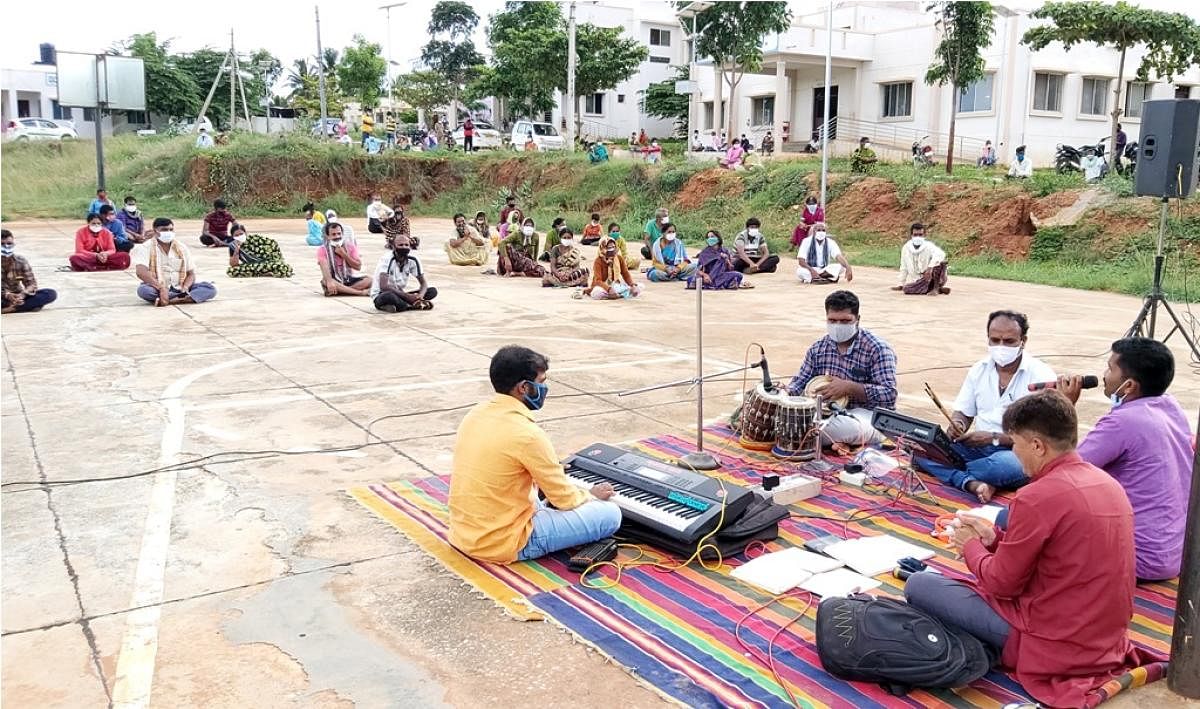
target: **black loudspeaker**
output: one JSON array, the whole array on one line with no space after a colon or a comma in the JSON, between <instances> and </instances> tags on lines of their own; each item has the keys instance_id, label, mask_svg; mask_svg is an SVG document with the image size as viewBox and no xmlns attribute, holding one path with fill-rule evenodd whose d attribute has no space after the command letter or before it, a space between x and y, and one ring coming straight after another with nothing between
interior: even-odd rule
<instances>
[{"instance_id":1,"label":"black loudspeaker","mask_svg":"<svg viewBox=\"0 0 1200 709\"><path fill-rule=\"evenodd\" d=\"M1140 196L1183 198L1195 192L1200 174L1200 99L1165 99L1145 101L1142 105L1141 127L1135 176L1135 193Z\"/></svg>"}]
</instances>

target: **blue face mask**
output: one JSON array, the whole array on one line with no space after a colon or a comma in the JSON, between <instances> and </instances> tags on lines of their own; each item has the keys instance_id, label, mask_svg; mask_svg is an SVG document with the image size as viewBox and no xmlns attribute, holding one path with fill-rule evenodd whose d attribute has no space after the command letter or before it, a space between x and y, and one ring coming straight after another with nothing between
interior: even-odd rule
<instances>
[{"instance_id":1,"label":"blue face mask","mask_svg":"<svg viewBox=\"0 0 1200 709\"><path fill-rule=\"evenodd\" d=\"M535 396L531 397L527 394L523 395L522 399L526 406L531 410L539 410L544 405L548 391L548 384L526 380L525 383L533 386L536 392Z\"/></svg>"},{"instance_id":2,"label":"blue face mask","mask_svg":"<svg viewBox=\"0 0 1200 709\"><path fill-rule=\"evenodd\" d=\"M1127 379L1118 386L1117 391L1110 395L1110 401L1114 409L1118 407L1124 403L1124 397L1119 396L1117 392L1124 384Z\"/></svg>"},{"instance_id":3,"label":"blue face mask","mask_svg":"<svg viewBox=\"0 0 1200 709\"><path fill-rule=\"evenodd\" d=\"M707 237L707 244L710 246L717 246L720 240L716 237Z\"/></svg>"}]
</instances>

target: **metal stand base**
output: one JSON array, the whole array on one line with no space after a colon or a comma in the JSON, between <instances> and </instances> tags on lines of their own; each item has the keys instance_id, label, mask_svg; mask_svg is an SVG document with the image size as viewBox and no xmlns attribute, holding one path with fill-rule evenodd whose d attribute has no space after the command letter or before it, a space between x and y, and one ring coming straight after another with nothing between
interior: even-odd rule
<instances>
[{"instance_id":1,"label":"metal stand base","mask_svg":"<svg viewBox=\"0 0 1200 709\"><path fill-rule=\"evenodd\" d=\"M709 453L702 451L689 453L680 457L677 463L680 467L697 470L715 470L721 468L720 463Z\"/></svg>"},{"instance_id":2,"label":"metal stand base","mask_svg":"<svg viewBox=\"0 0 1200 709\"><path fill-rule=\"evenodd\" d=\"M1164 264L1164 237L1168 215L1169 201L1168 197L1164 196L1161 203L1160 224L1156 250L1153 279L1151 291L1145 298L1140 312L1127 332L1125 337L1145 337L1154 338L1157 324L1158 308L1164 309L1172 322L1173 328L1160 340L1165 343L1172 335L1178 332L1187 345L1195 359L1200 360L1200 344L1194 340L1166 299L1162 287L1162 279Z\"/></svg>"}]
</instances>

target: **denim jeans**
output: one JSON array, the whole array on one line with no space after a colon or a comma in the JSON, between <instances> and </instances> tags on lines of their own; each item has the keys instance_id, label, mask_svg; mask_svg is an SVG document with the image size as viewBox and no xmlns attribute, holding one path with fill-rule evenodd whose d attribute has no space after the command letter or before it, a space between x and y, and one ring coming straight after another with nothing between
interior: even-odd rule
<instances>
[{"instance_id":1,"label":"denim jeans","mask_svg":"<svg viewBox=\"0 0 1200 709\"><path fill-rule=\"evenodd\" d=\"M973 480L987 483L997 488L1014 488L1019 487L1028 481L1019 461L1010 449L998 446L969 447L955 442L952 446L967 462L967 469L963 471L925 458L916 458L913 463L919 468L933 475L943 482L964 490L967 483Z\"/></svg>"},{"instance_id":2,"label":"denim jeans","mask_svg":"<svg viewBox=\"0 0 1200 709\"><path fill-rule=\"evenodd\" d=\"M621 522L621 510L614 502L592 500L576 508L565 511L553 509L540 502L533 518L533 529L527 544L518 554L518 560L528 560L541 557L555 551L596 541L612 535L616 532Z\"/></svg>"},{"instance_id":3,"label":"denim jeans","mask_svg":"<svg viewBox=\"0 0 1200 709\"><path fill-rule=\"evenodd\" d=\"M989 606L987 602L971 588L960 582L932 572L921 572L910 575L904 590L906 601L913 606L947 623L967 632L998 650L1002 649L1011 631L1011 626Z\"/></svg>"}]
</instances>

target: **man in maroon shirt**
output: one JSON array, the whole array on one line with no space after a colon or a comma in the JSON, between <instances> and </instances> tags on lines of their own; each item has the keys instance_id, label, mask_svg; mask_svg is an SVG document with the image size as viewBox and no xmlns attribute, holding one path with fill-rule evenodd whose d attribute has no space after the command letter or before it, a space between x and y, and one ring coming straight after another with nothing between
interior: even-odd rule
<instances>
[{"instance_id":1,"label":"man in maroon shirt","mask_svg":"<svg viewBox=\"0 0 1200 709\"><path fill-rule=\"evenodd\" d=\"M1007 528L1000 532L985 520L960 512L950 532L952 545L960 551L977 582L968 585L931 573L913 574L904 590L908 602L970 633L1001 651L1001 664L1011 670L1027 692L1049 706L1082 706L1088 693L1111 678L1154 658L1135 648L1126 635L1133 611L1134 573L1133 511L1120 485L1100 469L1082 460L1076 451L1077 419L1072 403L1057 391L1049 390L1013 402L1003 416L1003 431L1013 439L1013 451L1032 481L1017 491L1009 510Z\"/></svg>"},{"instance_id":2,"label":"man in maroon shirt","mask_svg":"<svg viewBox=\"0 0 1200 709\"><path fill-rule=\"evenodd\" d=\"M200 240L205 246L214 247L226 247L233 239L229 232L230 226L236 220L227 208L227 204L220 198L214 201L214 211L204 217L202 232Z\"/></svg>"}]
</instances>

